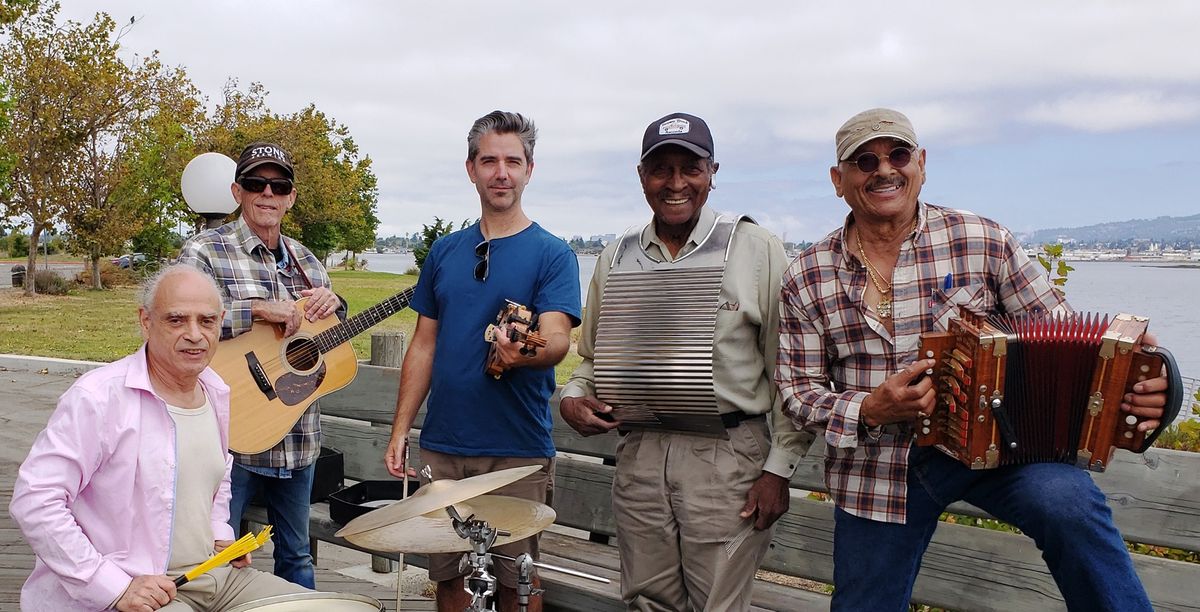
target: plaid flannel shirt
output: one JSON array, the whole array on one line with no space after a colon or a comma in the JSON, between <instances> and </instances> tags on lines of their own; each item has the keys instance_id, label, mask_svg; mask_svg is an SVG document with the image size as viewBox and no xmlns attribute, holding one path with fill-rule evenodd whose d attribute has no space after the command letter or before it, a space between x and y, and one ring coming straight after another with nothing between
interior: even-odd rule
<instances>
[{"instance_id":1,"label":"plaid flannel shirt","mask_svg":"<svg viewBox=\"0 0 1200 612\"><path fill-rule=\"evenodd\" d=\"M942 330L963 304L983 313L1035 311L1069 311L1036 262L1031 261L1007 229L992 221L967 212L918 203L918 226L902 245L892 278L894 336L862 307L867 280L866 266L845 247L852 214L843 226L800 254L785 273L781 295L781 335L776 380L783 396L785 412L802 427L815 431L825 428L826 454L826 482L836 504L848 513L875 521L905 523L908 458L914 435L907 424L890 424L877 436L869 434L858 418L862 401L889 376L917 360L920 333Z\"/></svg>"},{"instance_id":2,"label":"plaid flannel shirt","mask_svg":"<svg viewBox=\"0 0 1200 612\"><path fill-rule=\"evenodd\" d=\"M297 261L289 261L286 268L280 269L272 252L252 230L240 219L217 228L207 230L192 237L182 248L179 262L198 267L215 278L222 291L223 304L226 311L221 336L222 340L234 337L250 329L253 320L251 310L254 300L294 300L301 297L300 291L309 288L305 276L316 286L331 287L330 280L320 260L308 249L297 241L281 235L281 240L287 244ZM233 453L238 463L251 467L297 469L313 464L320 452L320 419L318 403L312 402L289 433L274 448L252 455ZM298 271L297 264L303 269L304 276Z\"/></svg>"}]
</instances>

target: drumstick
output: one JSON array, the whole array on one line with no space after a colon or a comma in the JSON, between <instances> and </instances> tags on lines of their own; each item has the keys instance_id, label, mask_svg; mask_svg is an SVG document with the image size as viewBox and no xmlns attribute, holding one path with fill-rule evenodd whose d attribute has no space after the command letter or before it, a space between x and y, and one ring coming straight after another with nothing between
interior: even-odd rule
<instances>
[{"instance_id":1,"label":"drumstick","mask_svg":"<svg viewBox=\"0 0 1200 612\"><path fill-rule=\"evenodd\" d=\"M403 573L405 568L404 559L404 553L400 551L397 565L396 586L396 608L397 612L402 612L402 606L403 592L402 585ZM408 490L409 478L408 472L410 468L409 457L409 446L406 440L404 447L404 453L403 484L401 500L406 499Z\"/></svg>"},{"instance_id":2,"label":"drumstick","mask_svg":"<svg viewBox=\"0 0 1200 612\"><path fill-rule=\"evenodd\" d=\"M270 536L272 527L268 525L256 536L252 533L248 533L238 540L195 568L175 579L174 582L177 587L181 586L213 569L245 555L261 547Z\"/></svg>"}]
</instances>

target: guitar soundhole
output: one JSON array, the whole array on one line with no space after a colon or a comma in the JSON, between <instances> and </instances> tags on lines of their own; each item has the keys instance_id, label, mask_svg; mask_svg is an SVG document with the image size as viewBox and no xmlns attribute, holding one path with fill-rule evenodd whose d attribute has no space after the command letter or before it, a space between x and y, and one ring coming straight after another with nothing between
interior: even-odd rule
<instances>
[{"instance_id":1,"label":"guitar soundhole","mask_svg":"<svg viewBox=\"0 0 1200 612\"><path fill-rule=\"evenodd\" d=\"M297 338L290 341L287 346L286 353L288 363L293 369L301 372L305 372L313 369L319 364L320 358L320 352L318 346L309 338Z\"/></svg>"}]
</instances>

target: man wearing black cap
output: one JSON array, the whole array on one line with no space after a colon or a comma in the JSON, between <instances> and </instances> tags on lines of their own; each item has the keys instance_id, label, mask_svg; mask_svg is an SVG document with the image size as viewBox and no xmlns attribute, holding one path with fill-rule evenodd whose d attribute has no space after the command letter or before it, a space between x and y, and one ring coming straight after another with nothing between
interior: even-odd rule
<instances>
[{"instance_id":1,"label":"man wearing black cap","mask_svg":"<svg viewBox=\"0 0 1200 612\"><path fill-rule=\"evenodd\" d=\"M653 217L648 225L632 228L602 252L590 285L578 348L582 361L563 391L560 409L563 419L584 436L621 429L612 499L621 556L621 592L627 607L639 610L748 610L754 576L770 542L773 522L788 509L788 481L812 437L799 431L783 416L772 377L776 355L779 287L787 259L778 239L746 217L722 215L705 206L717 170L711 133L702 118L677 112L651 123L644 135L638 174ZM703 419L712 424L707 432L695 431ZM650 424L675 418L678 426ZM623 399L607 404L596 396Z\"/></svg>"},{"instance_id":2,"label":"man wearing black cap","mask_svg":"<svg viewBox=\"0 0 1200 612\"><path fill-rule=\"evenodd\" d=\"M285 337L296 333L303 317L311 322L341 311L341 301L331 290L329 277L320 260L301 243L280 233L283 217L296 201L293 165L287 152L277 144L256 142L246 147L240 156L231 190L242 211L237 220L193 236L183 247L179 262L192 264L213 276L222 290L225 312L220 339L229 339L249 330L256 319L282 325ZM273 526L275 574L302 586L315 588L308 533L309 503L315 462L320 450L320 421L318 403L311 404L284 439L267 451L250 456L234 452L235 462L231 475L230 524L237 533L243 510L259 489L263 492ZM297 310L295 300L308 297L303 315Z\"/></svg>"}]
</instances>

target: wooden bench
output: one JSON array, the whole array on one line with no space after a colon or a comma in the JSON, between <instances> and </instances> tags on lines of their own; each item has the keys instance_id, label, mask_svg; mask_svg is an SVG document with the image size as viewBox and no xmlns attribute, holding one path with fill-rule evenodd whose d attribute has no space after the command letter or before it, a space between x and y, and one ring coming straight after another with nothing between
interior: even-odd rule
<instances>
[{"instance_id":1,"label":"wooden bench","mask_svg":"<svg viewBox=\"0 0 1200 612\"><path fill-rule=\"evenodd\" d=\"M543 562L580 570L614 580L607 585L543 570L546 605L568 610L624 610L619 597L619 561L616 546L597 541L616 534L609 501L614 468L601 462L613 458L617 435L582 438L560 420L554 398L554 439L559 452L553 503L558 524L599 535L589 539L548 532L542 536ZM1054 610L1066 607L1032 540L1017 534L954 524L940 525L928 550L913 595L913 601L952 610ZM1200 552L1200 454L1155 449L1141 456L1120 451L1106 472L1094 476L1108 497L1117 524L1128 541ZM343 451L346 477L356 480L390 479L381 462L389 436L399 377L398 369L364 365L352 385L322 400L324 444ZM827 583L832 581L833 505L810 497L809 491L824 492L822 448L818 443L797 470L792 482L791 509L780 521L762 570ZM1200 565L1135 553L1134 562L1157 610L1200 610ZM829 596L759 580L755 586L754 608L764 610L828 610ZM314 504L311 523L313 538L355 548L332 534L340 527L329 519L326 504ZM953 512L980 517L987 515L964 503L950 508ZM418 430L411 437L414 464L419 464ZM262 508L251 508L248 518L260 522L266 518ZM422 557L405 554L406 561L423 566Z\"/></svg>"}]
</instances>

